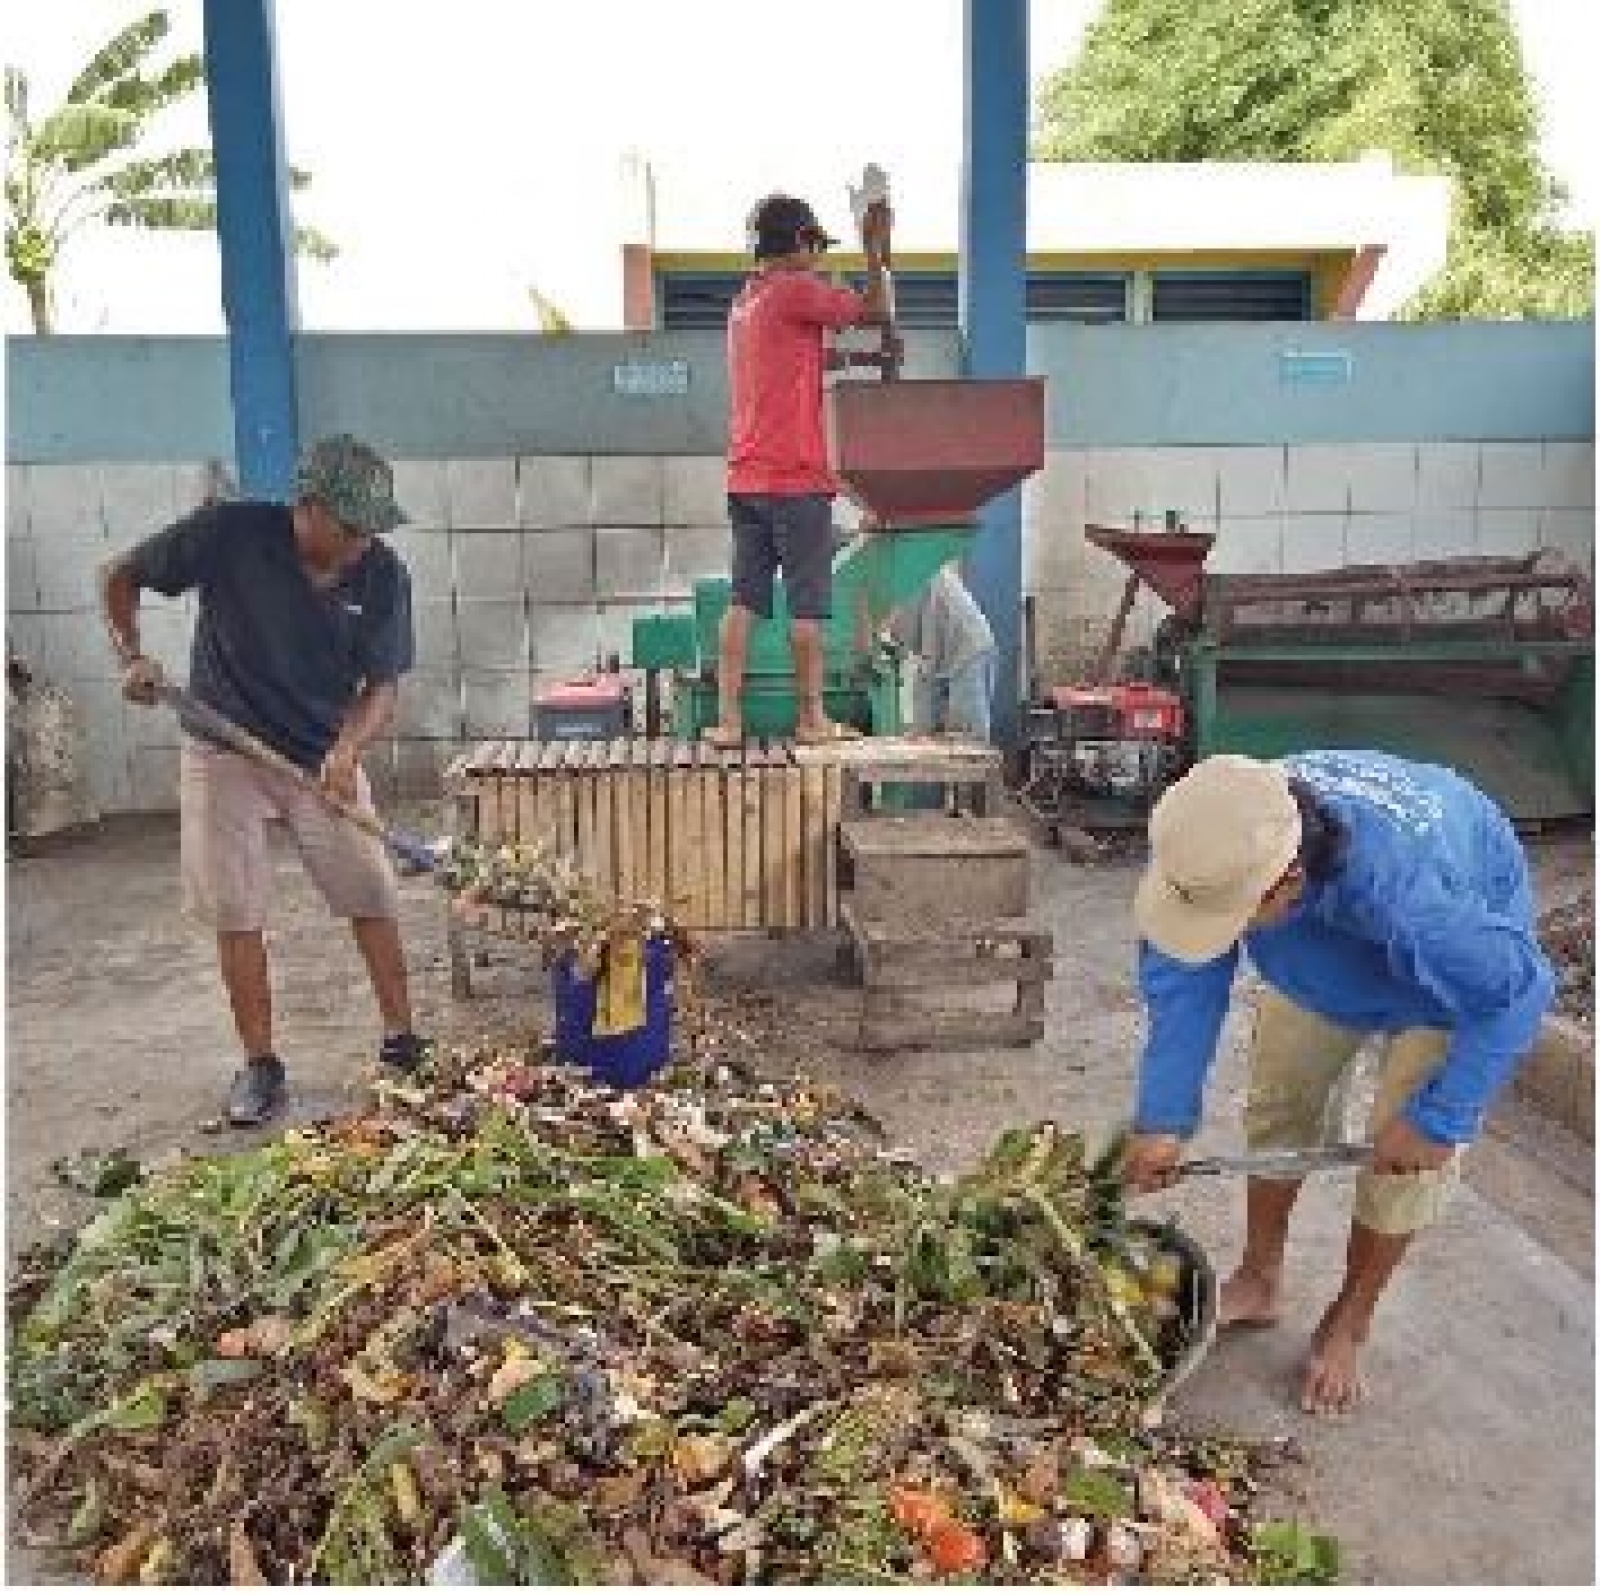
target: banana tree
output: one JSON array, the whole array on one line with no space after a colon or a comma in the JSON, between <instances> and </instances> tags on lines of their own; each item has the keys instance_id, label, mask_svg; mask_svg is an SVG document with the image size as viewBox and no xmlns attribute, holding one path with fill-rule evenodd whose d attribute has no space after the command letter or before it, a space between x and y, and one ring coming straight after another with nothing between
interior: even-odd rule
<instances>
[{"instance_id":1,"label":"banana tree","mask_svg":"<svg viewBox=\"0 0 1600 1595\"><path fill-rule=\"evenodd\" d=\"M28 76L18 68L5 68L4 93L7 118L6 247L8 273L27 295L36 333L53 331L53 288L63 251L73 235L89 225L129 226L154 230L215 230L215 164L210 148L189 147L154 156L139 153L155 117L198 91L205 77L200 55L186 54L159 68L150 59L171 29L167 12L155 9L127 27L97 51L73 81L60 105L36 121L31 113ZM313 228L295 227L294 248L319 262L334 258L336 247ZM306 172L290 169L291 187L302 190L310 180Z\"/></svg>"}]
</instances>

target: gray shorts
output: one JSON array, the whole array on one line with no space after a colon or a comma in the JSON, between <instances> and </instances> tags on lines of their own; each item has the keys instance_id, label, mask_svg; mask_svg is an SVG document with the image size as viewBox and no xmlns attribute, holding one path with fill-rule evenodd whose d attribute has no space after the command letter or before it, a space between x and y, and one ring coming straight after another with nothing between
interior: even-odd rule
<instances>
[{"instance_id":1,"label":"gray shorts","mask_svg":"<svg viewBox=\"0 0 1600 1595\"><path fill-rule=\"evenodd\" d=\"M728 494L728 504L733 534L732 601L762 618L771 618L775 574L782 572L791 619L825 620L831 615L833 538L830 495Z\"/></svg>"}]
</instances>

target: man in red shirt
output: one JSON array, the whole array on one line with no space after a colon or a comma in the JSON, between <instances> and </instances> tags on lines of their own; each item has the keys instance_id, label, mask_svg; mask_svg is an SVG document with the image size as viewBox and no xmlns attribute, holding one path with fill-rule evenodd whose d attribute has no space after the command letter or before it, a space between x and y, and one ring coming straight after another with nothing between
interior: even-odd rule
<instances>
[{"instance_id":1,"label":"man in red shirt","mask_svg":"<svg viewBox=\"0 0 1600 1595\"><path fill-rule=\"evenodd\" d=\"M831 615L832 499L837 489L827 462L822 404L826 332L887 319L889 299L886 275L890 214L886 202L871 204L861 220L869 283L865 295L830 285L818 272L819 259L832 243L807 203L791 196L773 195L759 203L750 222L757 268L744 285L729 314L730 427L727 486L734 543L731 599L720 635L719 722L706 735L716 747L736 747L743 737L742 690L751 617L771 618L774 579L780 569L784 578L799 699L795 740L818 743L858 733L830 722L824 711L822 623Z\"/></svg>"}]
</instances>

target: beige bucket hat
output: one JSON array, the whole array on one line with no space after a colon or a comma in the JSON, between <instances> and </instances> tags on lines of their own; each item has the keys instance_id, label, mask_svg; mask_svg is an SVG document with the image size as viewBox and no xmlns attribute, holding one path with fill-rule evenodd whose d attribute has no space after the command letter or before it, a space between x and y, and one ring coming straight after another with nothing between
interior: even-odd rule
<instances>
[{"instance_id":1,"label":"beige bucket hat","mask_svg":"<svg viewBox=\"0 0 1600 1595\"><path fill-rule=\"evenodd\" d=\"M1294 861L1301 841L1301 818L1283 766L1232 753L1205 758L1163 794L1152 811L1148 827L1151 860L1135 896L1134 919L1142 937L1163 953L1184 963L1205 963L1221 955L1240 938L1263 899Z\"/></svg>"}]
</instances>

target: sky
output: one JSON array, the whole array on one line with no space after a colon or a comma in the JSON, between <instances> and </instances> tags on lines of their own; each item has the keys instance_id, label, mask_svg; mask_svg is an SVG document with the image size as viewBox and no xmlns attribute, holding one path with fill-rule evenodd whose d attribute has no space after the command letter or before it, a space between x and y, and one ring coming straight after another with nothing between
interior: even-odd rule
<instances>
[{"instance_id":1,"label":"sky","mask_svg":"<svg viewBox=\"0 0 1600 1595\"><path fill-rule=\"evenodd\" d=\"M341 245L331 266L302 261L298 274L301 325L309 330L501 330L535 325L527 288L533 284L581 326L616 326L620 311L621 161L630 150L661 161L781 169L793 150L844 174L873 159L888 168L899 190L960 163L962 0L677 0L451 0L277 0L280 83L288 159L315 179L296 200L300 215ZM222 330L215 243L209 236L152 238L96 229L74 245L57 293L60 331L209 333ZM1543 120L1545 160L1573 193L1573 217L1592 227L1596 212L1589 0L1512 0ZM140 0L40 0L6 7L0 54L29 73L35 105L53 105L88 54L138 12ZM1100 0L1030 0L1032 71L1036 82L1069 60ZM203 98L165 121L162 145L206 141ZM169 0L178 46L200 47L201 0ZM8 283L6 330L27 330L26 305ZM811 195L826 219L847 217L841 193Z\"/></svg>"}]
</instances>

